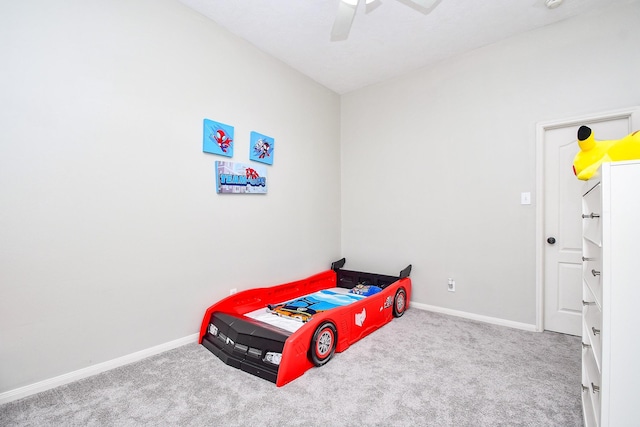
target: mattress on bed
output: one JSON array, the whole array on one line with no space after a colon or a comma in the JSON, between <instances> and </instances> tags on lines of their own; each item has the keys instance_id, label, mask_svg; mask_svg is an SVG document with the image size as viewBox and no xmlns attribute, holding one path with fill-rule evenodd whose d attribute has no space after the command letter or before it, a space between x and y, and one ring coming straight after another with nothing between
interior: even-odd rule
<instances>
[{"instance_id":1,"label":"mattress on bed","mask_svg":"<svg viewBox=\"0 0 640 427\"><path fill-rule=\"evenodd\" d=\"M316 311L326 311L336 307L348 305L361 299L366 298L366 296L355 294L344 288L331 288L319 291L290 300L273 305L307 306L311 301ZM303 326L305 322L288 317L282 317L270 311L268 307L266 307L243 314L248 317L280 328L293 333Z\"/></svg>"}]
</instances>

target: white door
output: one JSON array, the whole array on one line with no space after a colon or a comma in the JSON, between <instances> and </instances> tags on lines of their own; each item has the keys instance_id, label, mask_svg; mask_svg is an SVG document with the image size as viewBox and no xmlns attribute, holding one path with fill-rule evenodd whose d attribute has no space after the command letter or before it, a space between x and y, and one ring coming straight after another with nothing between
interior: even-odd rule
<instances>
[{"instance_id":1,"label":"white door","mask_svg":"<svg viewBox=\"0 0 640 427\"><path fill-rule=\"evenodd\" d=\"M582 125L590 126L596 140L605 140L622 138L633 131L631 123L631 113L624 115L605 115L556 123L539 127L538 133L542 132L543 153L542 158L542 195L538 200L542 201L543 211L542 241L543 270L540 274L543 281L543 329L573 335L581 335L582 293L582 240L581 197L585 186L583 181L577 180L572 169L573 159L579 148L577 144L577 130Z\"/></svg>"}]
</instances>

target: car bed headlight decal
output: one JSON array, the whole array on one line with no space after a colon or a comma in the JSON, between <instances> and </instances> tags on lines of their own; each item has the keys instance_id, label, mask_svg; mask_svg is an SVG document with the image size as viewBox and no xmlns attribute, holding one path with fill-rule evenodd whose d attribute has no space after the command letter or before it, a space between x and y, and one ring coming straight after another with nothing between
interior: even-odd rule
<instances>
[{"instance_id":1,"label":"car bed headlight decal","mask_svg":"<svg viewBox=\"0 0 640 427\"><path fill-rule=\"evenodd\" d=\"M263 360L266 362L276 365L279 365L281 361L282 357L282 353L270 352L266 352L265 356Z\"/></svg>"},{"instance_id":2,"label":"car bed headlight decal","mask_svg":"<svg viewBox=\"0 0 640 427\"><path fill-rule=\"evenodd\" d=\"M210 324L209 327L209 333L214 336L216 336L218 333L218 329L214 324Z\"/></svg>"}]
</instances>

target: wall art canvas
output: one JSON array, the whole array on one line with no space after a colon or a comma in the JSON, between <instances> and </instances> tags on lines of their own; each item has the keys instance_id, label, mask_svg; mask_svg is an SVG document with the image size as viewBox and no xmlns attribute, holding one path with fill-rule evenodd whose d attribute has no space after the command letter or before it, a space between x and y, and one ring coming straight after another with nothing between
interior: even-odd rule
<instances>
[{"instance_id":1,"label":"wall art canvas","mask_svg":"<svg viewBox=\"0 0 640 427\"><path fill-rule=\"evenodd\" d=\"M266 167L262 165L249 165L240 163L224 161L215 161L216 185L216 189L217 193L228 194L267 194L267 174Z\"/></svg>"},{"instance_id":2,"label":"wall art canvas","mask_svg":"<svg viewBox=\"0 0 640 427\"><path fill-rule=\"evenodd\" d=\"M233 157L234 141L234 127L229 125L213 121L209 119L204 119L203 144L203 151L205 152L229 157Z\"/></svg>"},{"instance_id":3,"label":"wall art canvas","mask_svg":"<svg viewBox=\"0 0 640 427\"><path fill-rule=\"evenodd\" d=\"M274 139L256 132L251 132L250 139L250 160L260 162L271 165L273 164L274 150Z\"/></svg>"}]
</instances>

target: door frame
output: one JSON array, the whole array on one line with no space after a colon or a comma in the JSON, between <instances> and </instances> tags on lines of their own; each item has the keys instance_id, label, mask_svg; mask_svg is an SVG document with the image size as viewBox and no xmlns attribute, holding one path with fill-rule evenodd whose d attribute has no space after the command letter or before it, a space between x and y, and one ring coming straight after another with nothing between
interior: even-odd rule
<instances>
[{"instance_id":1,"label":"door frame","mask_svg":"<svg viewBox=\"0 0 640 427\"><path fill-rule=\"evenodd\" d=\"M544 254L545 225L544 210L544 195L545 191L544 184L544 144L547 131L570 126L582 125L586 122L591 123L616 119L629 119L632 127L637 129L629 129L631 131L640 129L640 107L636 106L626 108L548 121L536 123L536 235L536 317L536 331L540 332L544 331L544 267L545 263Z\"/></svg>"}]
</instances>

